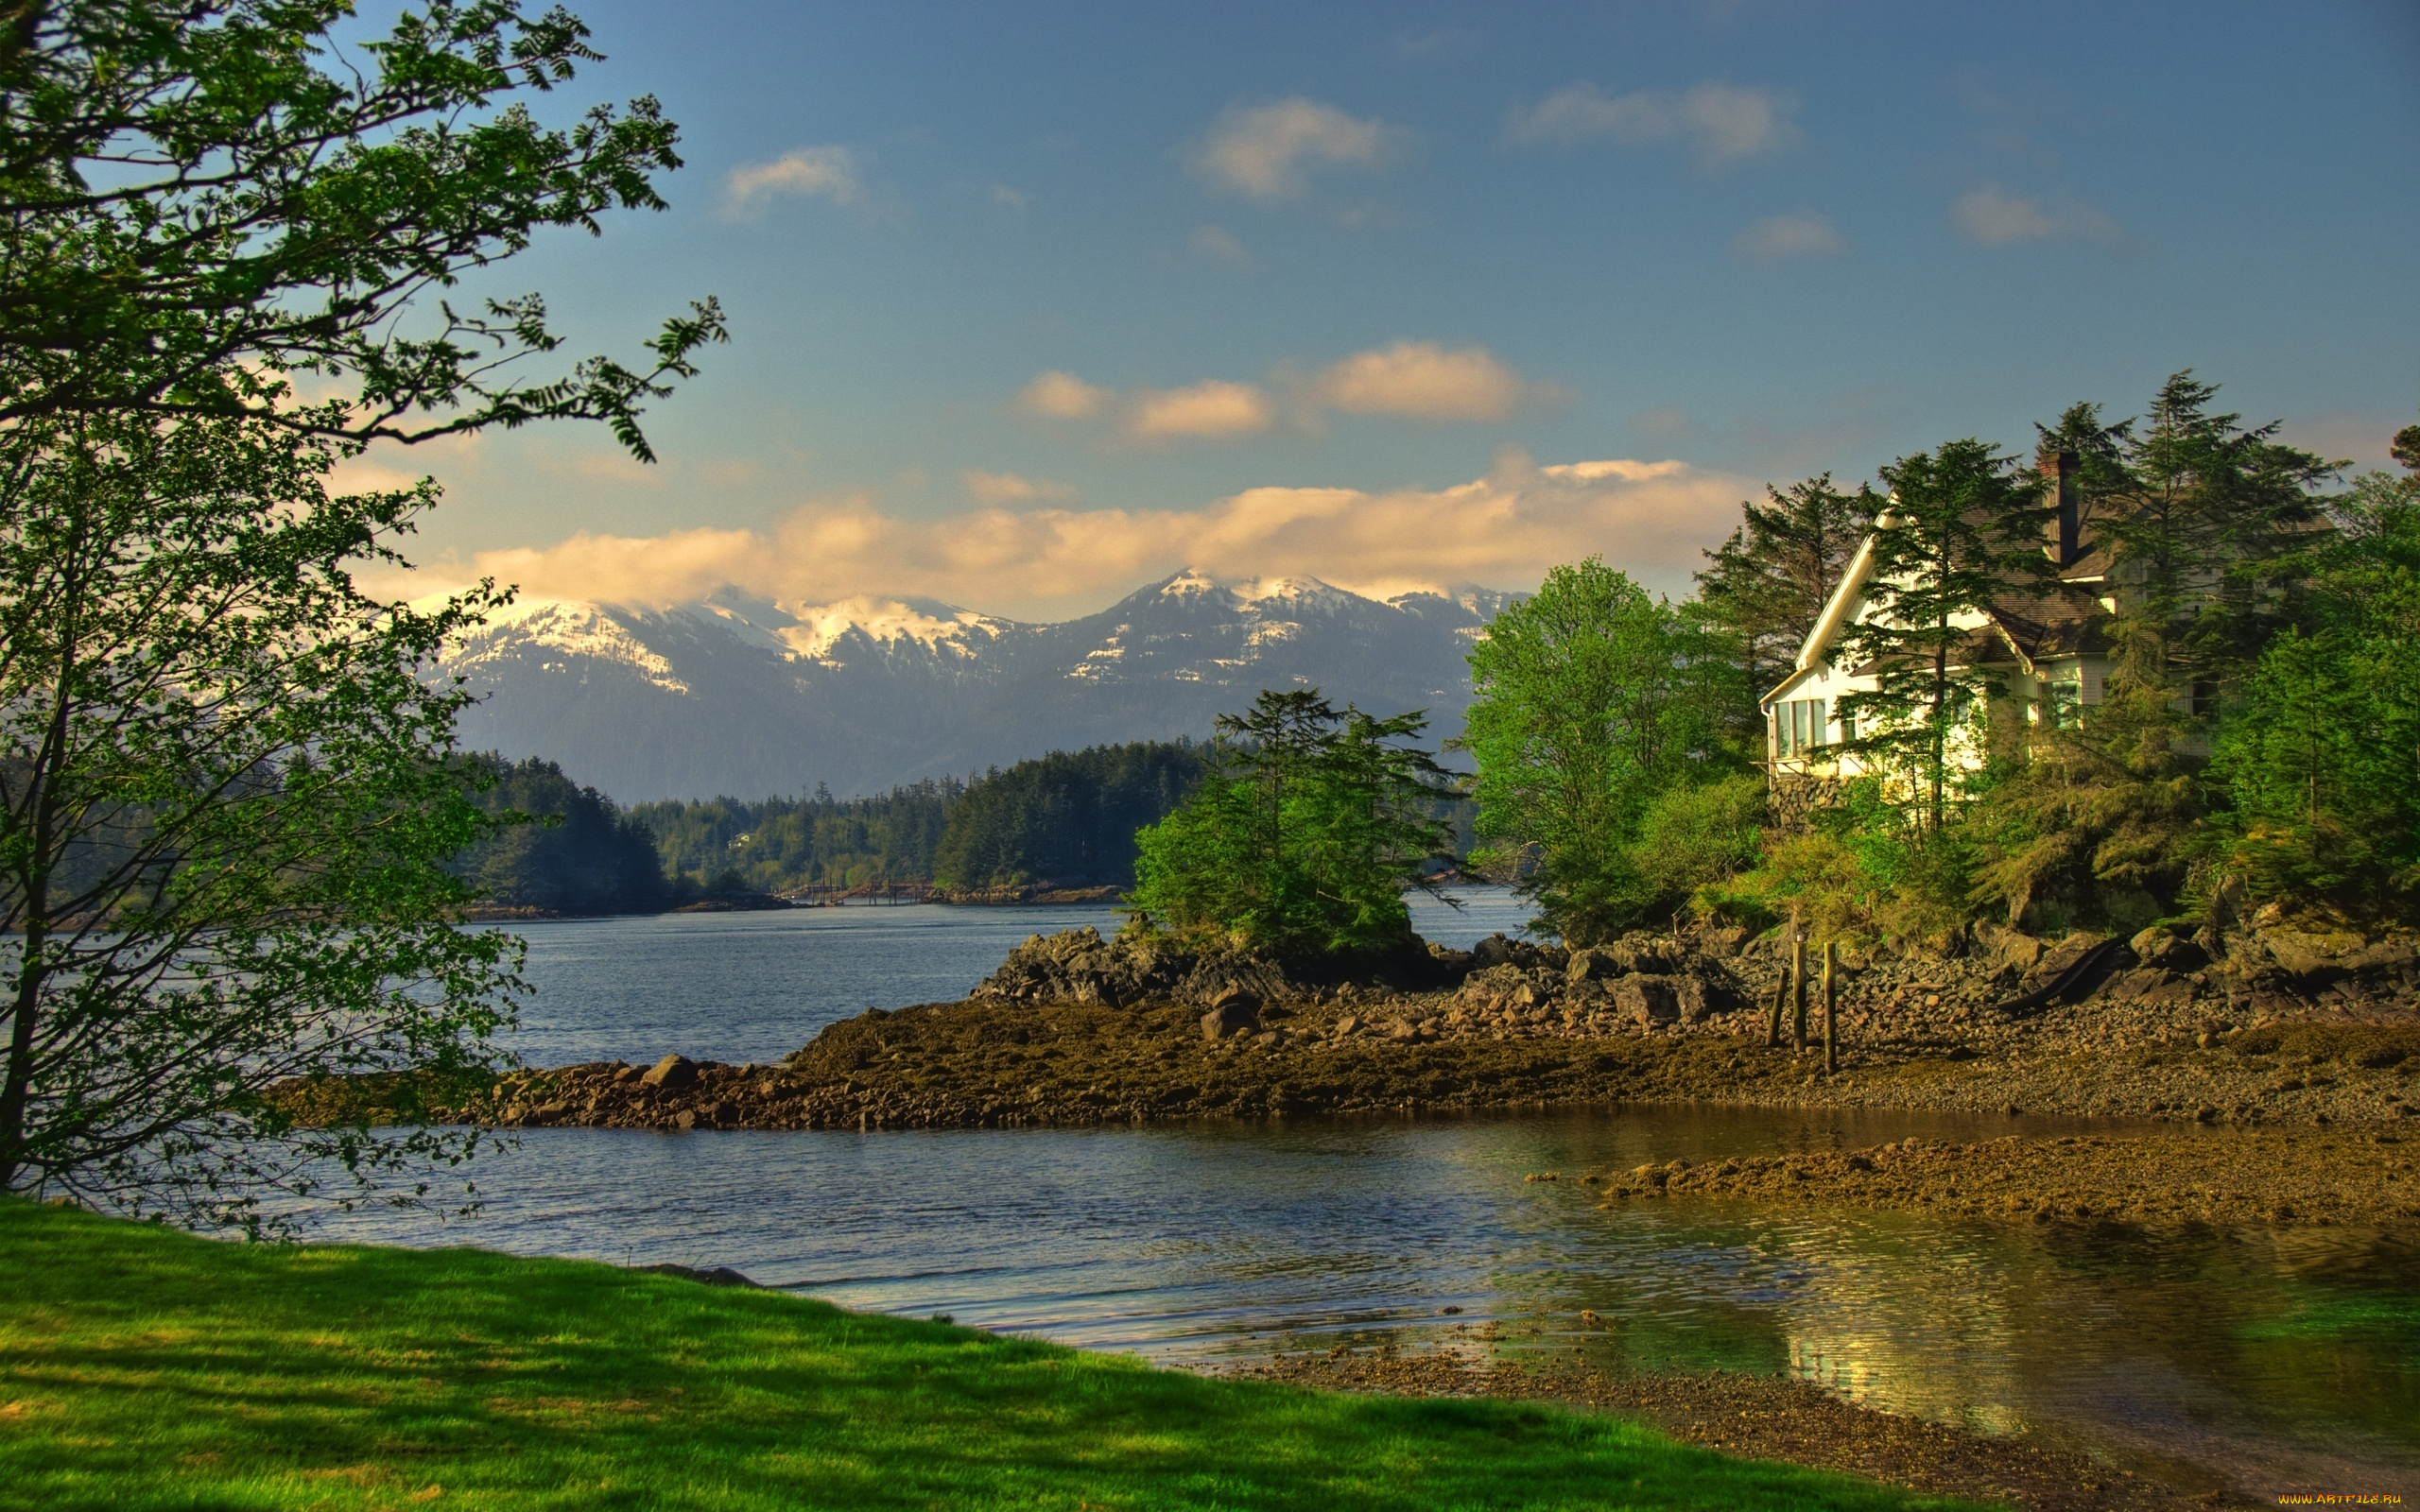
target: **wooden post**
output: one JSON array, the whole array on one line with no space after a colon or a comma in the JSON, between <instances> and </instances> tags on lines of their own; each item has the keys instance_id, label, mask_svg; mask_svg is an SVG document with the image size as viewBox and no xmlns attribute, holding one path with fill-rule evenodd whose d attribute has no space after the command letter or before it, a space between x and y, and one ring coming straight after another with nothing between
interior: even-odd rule
<instances>
[{"instance_id":1,"label":"wooden post","mask_svg":"<svg viewBox=\"0 0 2420 1512\"><path fill-rule=\"evenodd\" d=\"M1791 975L1793 1009L1792 1014L1792 1044L1794 1053L1804 1053L1807 1044L1807 1009L1806 950L1804 938L1793 938Z\"/></svg>"},{"instance_id":2,"label":"wooden post","mask_svg":"<svg viewBox=\"0 0 2420 1512\"><path fill-rule=\"evenodd\" d=\"M1824 946L1823 960L1823 1013L1822 1023L1824 1071L1829 1074L1838 1070L1836 1047L1837 1020L1836 944L1828 939Z\"/></svg>"},{"instance_id":3,"label":"wooden post","mask_svg":"<svg viewBox=\"0 0 2420 1512\"><path fill-rule=\"evenodd\" d=\"M1765 1042L1767 1048L1777 1048L1779 1044L1783 1003L1789 989L1790 971L1786 966L1778 976L1769 1011ZM1785 938L1794 943L1796 936L1796 924L1793 919Z\"/></svg>"}]
</instances>

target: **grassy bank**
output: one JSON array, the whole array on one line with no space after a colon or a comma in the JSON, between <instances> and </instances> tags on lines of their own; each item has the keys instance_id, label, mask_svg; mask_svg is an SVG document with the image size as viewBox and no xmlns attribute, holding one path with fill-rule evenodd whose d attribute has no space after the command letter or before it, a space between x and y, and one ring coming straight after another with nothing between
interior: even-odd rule
<instances>
[{"instance_id":1,"label":"grassy bank","mask_svg":"<svg viewBox=\"0 0 2420 1512\"><path fill-rule=\"evenodd\" d=\"M0 1315L0 1504L52 1508L381 1508L449 1504L504 1508L1896 1508L1958 1506L1845 1477L1687 1448L1626 1420L1511 1402L1389 1400L1195 1377L944 1325L852 1314L820 1303L573 1262L515 1259L479 1251L232 1246L76 1212L0 1200L0 1265L10 1280Z\"/></svg>"}]
</instances>

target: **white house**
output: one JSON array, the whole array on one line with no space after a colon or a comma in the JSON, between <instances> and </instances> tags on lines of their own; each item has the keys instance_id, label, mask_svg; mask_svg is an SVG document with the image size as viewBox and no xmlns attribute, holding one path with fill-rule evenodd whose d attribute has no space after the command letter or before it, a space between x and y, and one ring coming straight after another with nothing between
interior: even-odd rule
<instances>
[{"instance_id":1,"label":"white house","mask_svg":"<svg viewBox=\"0 0 2420 1512\"><path fill-rule=\"evenodd\" d=\"M2008 604L1952 621L1968 632L1962 666L1989 666L2005 687L2006 708L1993 711L1996 716L2068 723L2101 698L2112 662L2109 630L2118 606L2109 577L2110 553L2095 545L2091 521L2081 517L2075 482L2076 455L2069 451L2044 463L2055 485L2056 506L2043 548L2057 569L2054 588L2039 598L2013 593ZM1792 671L1760 700L1767 721L1769 769L1777 777L1835 778L1858 776L1864 768L1855 755L1833 749L1857 735L1839 712L1843 696L1879 687L1875 663L1852 664L1844 644L1850 631L1880 610L1871 594L1876 540L1869 534L1802 646ZM1953 747L1962 764L1979 765L1983 752L1969 735Z\"/></svg>"}]
</instances>

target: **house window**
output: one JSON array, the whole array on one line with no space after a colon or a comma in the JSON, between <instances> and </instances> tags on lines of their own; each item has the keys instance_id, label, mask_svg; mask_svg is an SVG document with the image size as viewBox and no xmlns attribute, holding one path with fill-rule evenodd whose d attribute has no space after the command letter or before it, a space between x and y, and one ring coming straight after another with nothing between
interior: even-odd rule
<instances>
[{"instance_id":1,"label":"house window","mask_svg":"<svg viewBox=\"0 0 2420 1512\"><path fill-rule=\"evenodd\" d=\"M1789 700L1775 706L1773 712L1773 753L1778 759L1798 756L1826 744L1826 699Z\"/></svg>"}]
</instances>

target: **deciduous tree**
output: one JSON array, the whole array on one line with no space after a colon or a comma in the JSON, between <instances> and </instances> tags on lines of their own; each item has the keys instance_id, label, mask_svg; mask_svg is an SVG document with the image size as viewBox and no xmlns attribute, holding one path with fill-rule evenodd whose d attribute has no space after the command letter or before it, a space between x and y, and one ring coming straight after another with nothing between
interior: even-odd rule
<instances>
[{"instance_id":1,"label":"deciduous tree","mask_svg":"<svg viewBox=\"0 0 2420 1512\"><path fill-rule=\"evenodd\" d=\"M1519 888L1539 902L1543 926L1571 944L1589 944L1627 927L1653 899L1628 850L1651 803L1665 788L1728 771L1724 714L1744 696L1735 643L1700 618L1648 593L1625 575L1594 558L1552 570L1536 594L1500 612L1469 654L1475 696L1457 746L1476 758L1478 836L1488 843L1473 859L1515 872Z\"/></svg>"}]
</instances>

